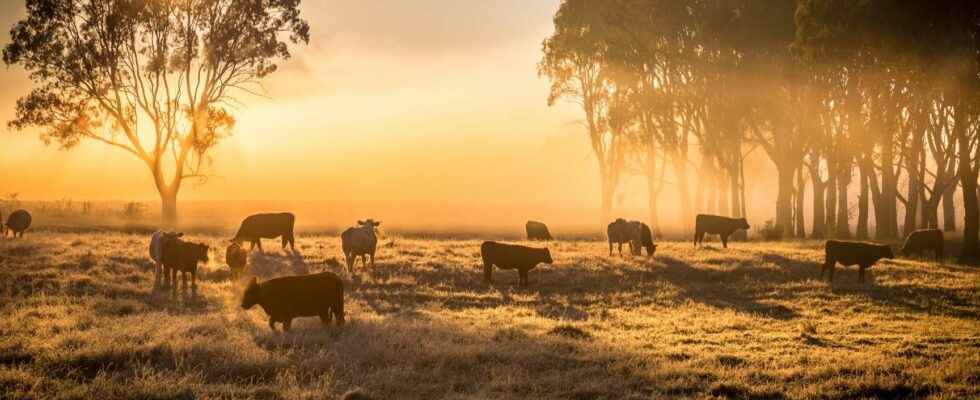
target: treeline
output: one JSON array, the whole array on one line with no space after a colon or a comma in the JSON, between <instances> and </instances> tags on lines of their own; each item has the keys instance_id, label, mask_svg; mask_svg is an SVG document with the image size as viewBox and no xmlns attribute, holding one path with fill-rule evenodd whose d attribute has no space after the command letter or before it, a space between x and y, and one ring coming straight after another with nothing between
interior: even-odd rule
<instances>
[{"instance_id":1,"label":"treeline","mask_svg":"<svg viewBox=\"0 0 980 400\"><path fill-rule=\"evenodd\" d=\"M778 183L774 222L783 237L895 239L916 228L956 229L954 195L962 195L965 228L963 258L976 258L980 212L978 208L978 144L980 125L980 2L805 0L564 0L554 18L555 33L544 41L539 73L552 81L549 104L565 99L581 105L601 176L603 220L609 221L613 198L626 173L639 170L647 177L651 226L658 227L657 199L677 193L683 221L693 221L694 211L712 211L737 217L746 215L744 156L753 148L762 148L772 163ZM851 213L849 201L857 191L857 214Z\"/></svg>"}]
</instances>

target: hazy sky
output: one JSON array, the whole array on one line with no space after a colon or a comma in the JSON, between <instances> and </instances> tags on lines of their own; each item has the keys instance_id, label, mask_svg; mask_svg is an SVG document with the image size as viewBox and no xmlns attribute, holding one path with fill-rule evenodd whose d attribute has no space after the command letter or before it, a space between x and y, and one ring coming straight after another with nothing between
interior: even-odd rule
<instances>
[{"instance_id":1,"label":"hazy sky","mask_svg":"<svg viewBox=\"0 0 980 400\"><path fill-rule=\"evenodd\" d=\"M579 122L581 111L570 105L546 106L548 80L536 77L542 40L550 34L558 0L503 0L481 1L435 0L372 0L354 1L303 1L303 12L313 29L310 45L293 47L294 56L265 82L268 98L241 95L245 104L234 112L238 122L234 135L214 152L213 178L203 185L184 185L180 200L324 200L342 204L368 201L429 207L497 207L532 216L561 207L598 210L598 182L594 159ZM0 194L16 192L29 199L157 200L147 169L131 155L92 142L67 152L43 145L32 132L14 132L5 127L1 129ZM22 70L0 67L0 120L12 118L16 99L29 91L30 83ZM646 195L642 185L632 185L621 198L634 206L628 216L644 218ZM0 1L0 24L8 28L23 15L22 1ZM573 216L592 222L597 215Z\"/></svg>"}]
</instances>

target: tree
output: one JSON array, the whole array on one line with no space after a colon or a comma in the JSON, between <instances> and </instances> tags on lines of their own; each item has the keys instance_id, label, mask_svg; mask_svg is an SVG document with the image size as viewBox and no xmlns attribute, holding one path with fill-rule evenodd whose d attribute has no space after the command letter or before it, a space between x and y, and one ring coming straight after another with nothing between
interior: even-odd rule
<instances>
[{"instance_id":1,"label":"tree","mask_svg":"<svg viewBox=\"0 0 980 400\"><path fill-rule=\"evenodd\" d=\"M26 16L11 29L11 42L2 50L6 65L19 65L27 71L36 88L18 101L15 118L8 124L15 129L41 128L41 140L69 149L84 141L96 142L130 153L148 167L161 200L163 224L174 225L177 219L177 196L185 179L205 179L210 150L230 134L235 122L227 107L236 104L235 94L256 92L260 80L276 70L276 63L291 56L287 45L309 42L309 26L300 16L298 0L28 0Z\"/></svg>"}]
</instances>

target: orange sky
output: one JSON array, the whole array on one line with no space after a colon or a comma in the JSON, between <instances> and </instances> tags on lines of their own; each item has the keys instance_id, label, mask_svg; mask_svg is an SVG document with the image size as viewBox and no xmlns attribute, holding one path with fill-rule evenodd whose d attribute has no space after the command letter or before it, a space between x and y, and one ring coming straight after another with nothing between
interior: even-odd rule
<instances>
[{"instance_id":1,"label":"orange sky","mask_svg":"<svg viewBox=\"0 0 980 400\"><path fill-rule=\"evenodd\" d=\"M294 56L265 82L268 98L240 95L245 104L235 111L236 132L214 152L213 178L203 185L185 185L180 194L181 201L260 200L309 200L348 204L367 201L424 205L426 209L443 204L475 208L497 206L532 216L547 208L581 209L593 215L576 215L577 220L592 223L598 215L598 180L593 156L579 121L581 112L573 105L546 106L549 81L536 77L542 40L552 32L552 19L558 0L500 0L477 2L446 0L380 0L354 1L304 1L303 12L313 29L310 45L293 47ZM68 152L44 146L33 133L3 129L0 163L0 193L18 192L26 199L157 200L146 168L131 155L90 142ZM16 99L29 91L30 83L18 68L0 68L0 79L6 88L0 93L0 120L11 119ZM625 189L623 215L645 219L645 189L638 183ZM23 13L20 0L0 4L0 26L11 26Z\"/></svg>"}]
</instances>

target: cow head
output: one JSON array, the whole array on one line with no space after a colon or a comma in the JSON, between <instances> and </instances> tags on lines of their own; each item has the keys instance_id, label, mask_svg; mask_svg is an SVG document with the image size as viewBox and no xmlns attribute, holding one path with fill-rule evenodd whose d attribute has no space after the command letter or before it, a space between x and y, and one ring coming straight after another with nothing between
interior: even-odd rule
<instances>
[{"instance_id":1,"label":"cow head","mask_svg":"<svg viewBox=\"0 0 980 400\"><path fill-rule=\"evenodd\" d=\"M746 218L741 218L737 219L737 226L739 229L743 229L747 230L750 229L750 225L748 223Z\"/></svg>"},{"instance_id":2,"label":"cow head","mask_svg":"<svg viewBox=\"0 0 980 400\"><path fill-rule=\"evenodd\" d=\"M210 249L209 250L209 246L203 244L191 243L189 247L191 256L195 260L201 262L208 262L209 258L208 254Z\"/></svg>"},{"instance_id":3,"label":"cow head","mask_svg":"<svg viewBox=\"0 0 980 400\"><path fill-rule=\"evenodd\" d=\"M541 262L544 263L549 264L553 264L553 260L549 249L545 248L546 249L541 249L542 257L542 258Z\"/></svg>"},{"instance_id":4,"label":"cow head","mask_svg":"<svg viewBox=\"0 0 980 400\"><path fill-rule=\"evenodd\" d=\"M361 229L365 229L371 232L375 237L379 236L379 231L378 227L379 227L382 221L375 221L370 218L366 220L357 220L358 225Z\"/></svg>"},{"instance_id":5,"label":"cow head","mask_svg":"<svg viewBox=\"0 0 980 400\"><path fill-rule=\"evenodd\" d=\"M879 247L881 251L879 255L882 258L892 259L895 257L892 249L891 246L887 245L881 245Z\"/></svg>"},{"instance_id":6,"label":"cow head","mask_svg":"<svg viewBox=\"0 0 980 400\"><path fill-rule=\"evenodd\" d=\"M249 282L244 291L241 306L244 309L249 309L253 307L261 301L261 297L260 288L257 281L257 278L253 277Z\"/></svg>"}]
</instances>

